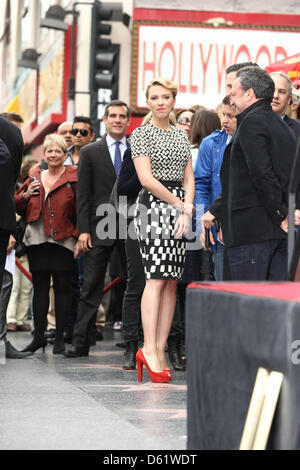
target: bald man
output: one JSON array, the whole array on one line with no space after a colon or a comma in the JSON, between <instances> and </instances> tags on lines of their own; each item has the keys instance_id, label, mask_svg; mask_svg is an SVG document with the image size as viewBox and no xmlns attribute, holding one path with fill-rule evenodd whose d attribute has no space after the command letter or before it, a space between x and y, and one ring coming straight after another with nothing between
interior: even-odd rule
<instances>
[{"instance_id":1,"label":"bald man","mask_svg":"<svg viewBox=\"0 0 300 470\"><path fill-rule=\"evenodd\" d=\"M64 121L57 129L57 134L64 138L64 139L68 146L69 147L73 145L73 141L72 128L73 124L72 122Z\"/></svg>"}]
</instances>

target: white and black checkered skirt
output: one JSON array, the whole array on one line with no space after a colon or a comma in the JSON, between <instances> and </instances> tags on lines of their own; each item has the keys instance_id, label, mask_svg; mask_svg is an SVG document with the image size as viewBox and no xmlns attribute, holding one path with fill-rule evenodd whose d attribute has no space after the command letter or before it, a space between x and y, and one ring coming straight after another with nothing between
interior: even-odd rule
<instances>
[{"instance_id":1,"label":"white and black checkered skirt","mask_svg":"<svg viewBox=\"0 0 300 470\"><path fill-rule=\"evenodd\" d=\"M135 225L144 267L146 278L173 280L179 280L182 278L185 261L186 243L184 238L175 238L174 228L179 212L172 206L155 197L143 187L137 199L135 215ZM184 199L184 191L180 182L168 181L160 181L166 188L182 200Z\"/></svg>"}]
</instances>

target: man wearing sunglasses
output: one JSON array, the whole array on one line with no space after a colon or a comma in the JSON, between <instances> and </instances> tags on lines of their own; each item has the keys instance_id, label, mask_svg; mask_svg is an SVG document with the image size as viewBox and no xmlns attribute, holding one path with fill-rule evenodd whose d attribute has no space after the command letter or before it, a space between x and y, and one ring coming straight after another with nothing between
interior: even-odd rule
<instances>
[{"instance_id":1,"label":"man wearing sunglasses","mask_svg":"<svg viewBox=\"0 0 300 470\"><path fill-rule=\"evenodd\" d=\"M83 116L75 116L72 128L71 133L73 137L73 144L68 150L68 156L65 161L65 165L78 165L79 160L79 156L81 148L93 141L95 136L93 122L89 117Z\"/></svg>"},{"instance_id":2,"label":"man wearing sunglasses","mask_svg":"<svg viewBox=\"0 0 300 470\"><path fill-rule=\"evenodd\" d=\"M123 270L124 258L121 253L124 249L124 240L117 241L116 236L101 237L105 230L101 231L101 222L106 219L102 213L107 209L122 161L124 153L128 145L125 136L129 121L130 111L126 103L115 99L106 106L103 121L106 126L107 134L100 140L85 146L81 149L78 170L77 201L77 214L79 238L79 254L84 254L83 273L83 282L78 309L77 319L73 332L73 347L63 354L69 358L89 355L89 348L92 343L92 331L95 324L98 308L101 302L105 276L107 265L113 250L117 246Z\"/></svg>"}]
</instances>

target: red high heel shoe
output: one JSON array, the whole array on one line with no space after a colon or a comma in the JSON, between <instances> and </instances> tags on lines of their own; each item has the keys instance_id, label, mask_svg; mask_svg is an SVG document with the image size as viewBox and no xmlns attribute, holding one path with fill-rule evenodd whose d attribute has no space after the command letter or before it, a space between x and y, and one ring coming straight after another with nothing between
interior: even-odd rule
<instances>
[{"instance_id":1,"label":"red high heel shoe","mask_svg":"<svg viewBox=\"0 0 300 470\"><path fill-rule=\"evenodd\" d=\"M138 374L138 381L142 383L143 377L143 365L145 365L147 369L150 376L151 381L154 382L167 382L171 380L171 378L170 374L165 371L156 372L152 371L147 362L141 349L139 349L136 355Z\"/></svg>"}]
</instances>

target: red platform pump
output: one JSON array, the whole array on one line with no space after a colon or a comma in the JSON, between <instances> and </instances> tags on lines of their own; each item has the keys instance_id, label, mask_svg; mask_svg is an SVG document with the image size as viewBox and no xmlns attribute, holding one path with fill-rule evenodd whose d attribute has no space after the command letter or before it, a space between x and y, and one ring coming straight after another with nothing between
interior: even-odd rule
<instances>
[{"instance_id":1,"label":"red platform pump","mask_svg":"<svg viewBox=\"0 0 300 470\"><path fill-rule=\"evenodd\" d=\"M164 371L156 372L152 371L147 362L141 349L139 349L136 355L138 374L138 381L142 383L143 377L143 365L145 365L147 369L150 376L151 381L154 382L168 382L171 380L171 376L168 372Z\"/></svg>"}]
</instances>

